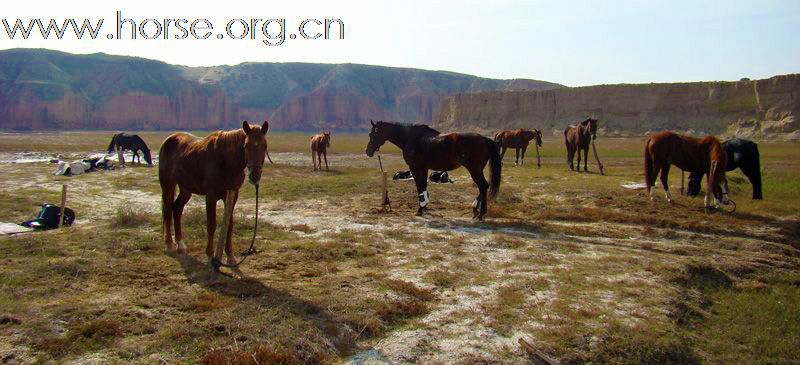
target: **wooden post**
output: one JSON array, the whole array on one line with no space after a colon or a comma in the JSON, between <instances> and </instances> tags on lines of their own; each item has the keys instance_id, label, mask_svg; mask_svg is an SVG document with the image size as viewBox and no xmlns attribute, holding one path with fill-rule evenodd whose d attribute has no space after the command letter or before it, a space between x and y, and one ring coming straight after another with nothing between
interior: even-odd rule
<instances>
[{"instance_id":1,"label":"wooden post","mask_svg":"<svg viewBox=\"0 0 800 365\"><path fill-rule=\"evenodd\" d=\"M593 139L591 142L592 150L593 148L593 153L599 168L601 175L605 175L605 171L604 167L600 161L596 149L595 144Z\"/></svg>"},{"instance_id":2,"label":"wooden post","mask_svg":"<svg viewBox=\"0 0 800 365\"><path fill-rule=\"evenodd\" d=\"M61 196L60 213L59 218L57 224L57 228L61 226L64 219L67 197L67 186L66 184L62 184L62 192Z\"/></svg>"},{"instance_id":3,"label":"wooden post","mask_svg":"<svg viewBox=\"0 0 800 365\"><path fill-rule=\"evenodd\" d=\"M221 263L223 250L227 243L227 233L230 223L233 212L233 202L236 191L232 190L228 190L226 194L226 198L224 203L223 218L218 237L216 251L215 256Z\"/></svg>"},{"instance_id":4,"label":"wooden post","mask_svg":"<svg viewBox=\"0 0 800 365\"><path fill-rule=\"evenodd\" d=\"M383 206L387 206L388 205L391 209L388 193L388 172L384 171L383 173L382 171L382 190L383 200L382 204Z\"/></svg>"}]
</instances>

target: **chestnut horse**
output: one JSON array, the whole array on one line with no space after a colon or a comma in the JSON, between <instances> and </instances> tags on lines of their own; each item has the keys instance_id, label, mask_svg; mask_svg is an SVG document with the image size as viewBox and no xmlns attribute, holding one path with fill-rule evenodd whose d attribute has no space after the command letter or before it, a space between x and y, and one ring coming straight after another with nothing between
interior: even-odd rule
<instances>
[{"instance_id":1,"label":"chestnut horse","mask_svg":"<svg viewBox=\"0 0 800 365\"><path fill-rule=\"evenodd\" d=\"M727 162L727 156L719 141L714 136L707 136L701 139L677 134L667 131L652 135L648 138L644 151L644 169L648 194L655 200L655 192L652 188L655 184L656 177L660 174L660 178L668 201L672 203L672 197L668 189L668 179L669 169L672 164L685 171L692 173L707 174L708 178L705 205L706 210L711 210L711 194L713 194L717 208L720 203L725 205L729 204L725 167Z\"/></svg>"},{"instance_id":2,"label":"chestnut horse","mask_svg":"<svg viewBox=\"0 0 800 365\"><path fill-rule=\"evenodd\" d=\"M238 199L238 191L245 179L245 167L248 171L248 181L255 186L259 184L267 148L266 134L269 126L266 120L261 127L255 125L251 126L245 121L240 129L229 131L215 131L203 139L187 133L179 132L170 135L163 143L159 152L159 180L162 191L162 223L165 230L166 253L171 254L176 252L172 237L171 228L174 219L177 253L186 253L186 247L183 240L181 220L184 207L193 194L205 195L207 222L207 242L206 253L210 260L214 254L214 245L213 236L216 229L216 204L219 199L224 201L228 190L235 190L233 205ZM232 251L231 236L233 224L233 216L227 231L227 243L225 249L228 264L236 264L236 259ZM180 187L180 192L175 200L176 185Z\"/></svg>"},{"instance_id":3,"label":"chestnut horse","mask_svg":"<svg viewBox=\"0 0 800 365\"><path fill-rule=\"evenodd\" d=\"M429 202L427 187L428 170L450 171L462 166L466 168L480 191L473 205L473 217L482 220L487 211L487 200L493 200L499 191L501 176L500 146L492 140L476 133L456 133L442 134L426 125L405 125L380 121L376 123L371 121L370 139L366 149L367 156L372 157L387 140L401 149L405 161L408 165L415 181L419 197L419 207L416 215L422 215L426 209ZM487 182L483 171L488 162L490 166L491 182Z\"/></svg>"},{"instance_id":4,"label":"chestnut horse","mask_svg":"<svg viewBox=\"0 0 800 365\"><path fill-rule=\"evenodd\" d=\"M583 152L584 162L584 171L588 173L588 153L591 142L596 138L598 120L590 118L582 122L576 126L569 126L564 130L565 142L567 149L567 161L570 169L580 173L581 151ZM577 151L577 169L574 169L573 160ZM600 166L602 173L602 167Z\"/></svg>"},{"instance_id":5,"label":"chestnut horse","mask_svg":"<svg viewBox=\"0 0 800 365\"><path fill-rule=\"evenodd\" d=\"M537 129L529 130L521 129L516 130L509 130L498 132L493 139L502 147L501 156L501 160L502 160L508 148L514 148L516 152L515 166L524 164L524 156L530 141L535 139L535 144L537 155L537 167L540 167L539 147L542 147L542 133Z\"/></svg>"},{"instance_id":6,"label":"chestnut horse","mask_svg":"<svg viewBox=\"0 0 800 365\"><path fill-rule=\"evenodd\" d=\"M312 158L312 162L314 165L314 170L317 171L317 166L319 163L319 170L321 170L322 162L322 158L324 157L326 168L328 170L327 154L327 150L330 146L330 142L331 136L329 132L322 132L324 133L312 136L310 142Z\"/></svg>"}]
</instances>

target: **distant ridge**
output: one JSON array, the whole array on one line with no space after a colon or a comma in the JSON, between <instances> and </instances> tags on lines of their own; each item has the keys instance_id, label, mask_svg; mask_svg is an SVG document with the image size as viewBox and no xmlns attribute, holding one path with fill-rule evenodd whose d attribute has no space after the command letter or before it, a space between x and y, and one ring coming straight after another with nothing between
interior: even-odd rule
<instances>
[{"instance_id":1,"label":"distant ridge","mask_svg":"<svg viewBox=\"0 0 800 365\"><path fill-rule=\"evenodd\" d=\"M502 80L490 79L451 72L352 64L273 63L245 63L234 66L190 67L172 65L159 61L135 57L109 55L101 53L81 55L42 49L13 49L0 52L0 129L33 130L121 129L130 130L214 129L235 127L243 120L260 121L268 117L276 128L290 130L354 130L366 128L369 119L429 122L443 97L456 93L496 90L539 90L562 87L558 84L528 79Z\"/></svg>"}]
</instances>

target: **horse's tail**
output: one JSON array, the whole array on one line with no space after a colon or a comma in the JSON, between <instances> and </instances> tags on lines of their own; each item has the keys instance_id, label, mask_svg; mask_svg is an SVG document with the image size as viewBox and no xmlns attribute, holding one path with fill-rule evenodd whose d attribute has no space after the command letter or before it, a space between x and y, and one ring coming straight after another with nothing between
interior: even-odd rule
<instances>
[{"instance_id":1,"label":"horse's tail","mask_svg":"<svg viewBox=\"0 0 800 365\"><path fill-rule=\"evenodd\" d=\"M165 226L171 223L172 217L172 206L175 199L175 185L171 180L170 172L172 161L169 150L175 148L173 139L167 138L162 145L159 151L159 164L158 168L159 176L159 181L162 192L161 211L162 209L161 232L163 238L165 231Z\"/></svg>"},{"instance_id":2,"label":"horse's tail","mask_svg":"<svg viewBox=\"0 0 800 365\"><path fill-rule=\"evenodd\" d=\"M108 147L108 152L109 154L113 152L115 147L118 134L115 134L112 138L110 143Z\"/></svg>"},{"instance_id":3,"label":"horse's tail","mask_svg":"<svg viewBox=\"0 0 800 365\"><path fill-rule=\"evenodd\" d=\"M645 146L644 153L644 172L646 181L646 185L648 189L655 184L655 180L654 171L653 164L654 166L652 155L650 152L651 138L648 139Z\"/></svg>"},{"instance_id":4,"label":"horse's tail","mask_svg":"<svg viewBox=\"0 0 800 365\"><path fill-rule=\"evenodd\" d=\"M488 193L488 198L493 201L494 201L499 192L501 180L501 168L502 166L500 154L500 145L488 138L485 140L489 147L489 160L491 177L489 190Z\"/></svg>"},{"instance_id":5,"label":"horse's tail","mask_svg":"<svg viewBox=\"0 0 800 365\"><path fill-rule=\"evenodd\" d=\"M757 144L753 143L753 147L752 162L751 166L752 170L748 175L751 180L751 183L753 187L753 192L752 199L756 199L759 200L763 199L762 190L762 184L760 164L760 157L758 148Z\"/></svg>"}]
</instances>

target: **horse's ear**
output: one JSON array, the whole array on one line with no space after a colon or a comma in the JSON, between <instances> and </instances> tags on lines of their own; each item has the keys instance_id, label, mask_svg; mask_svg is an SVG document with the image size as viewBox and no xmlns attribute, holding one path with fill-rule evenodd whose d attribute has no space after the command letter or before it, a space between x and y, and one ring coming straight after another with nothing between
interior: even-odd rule
<instances>
[{"instance_id":1,"label":"horse's ear","mask_svg":"<svg viewBox=\"0 0 800 365\"><path fill-rule=\"evenodd\" d=\"M249 134L251 130L250 126L247 121L243 121L242 126L243 130L247 133Z\"/></svg>"},{"instance_id":2,"label":"horse's ear","mask_svg":"<svg viewBox=\"0 0 800 365\"><path fill-rule=\"evenodd\" d=\"M266 119L262 125L261 130L262 134L266 135L269 128L269 123Z\"/></svg>"},{"instance_id":3,"label":"horse's ear","mask_svg":"<svg viewBox=\"0 0 800 365\"><path fill-rule=\"evenodd\" d=\"M371 125L374 127L376 125L373 120L370 120Z\"/></svg>"}]
</instances>

